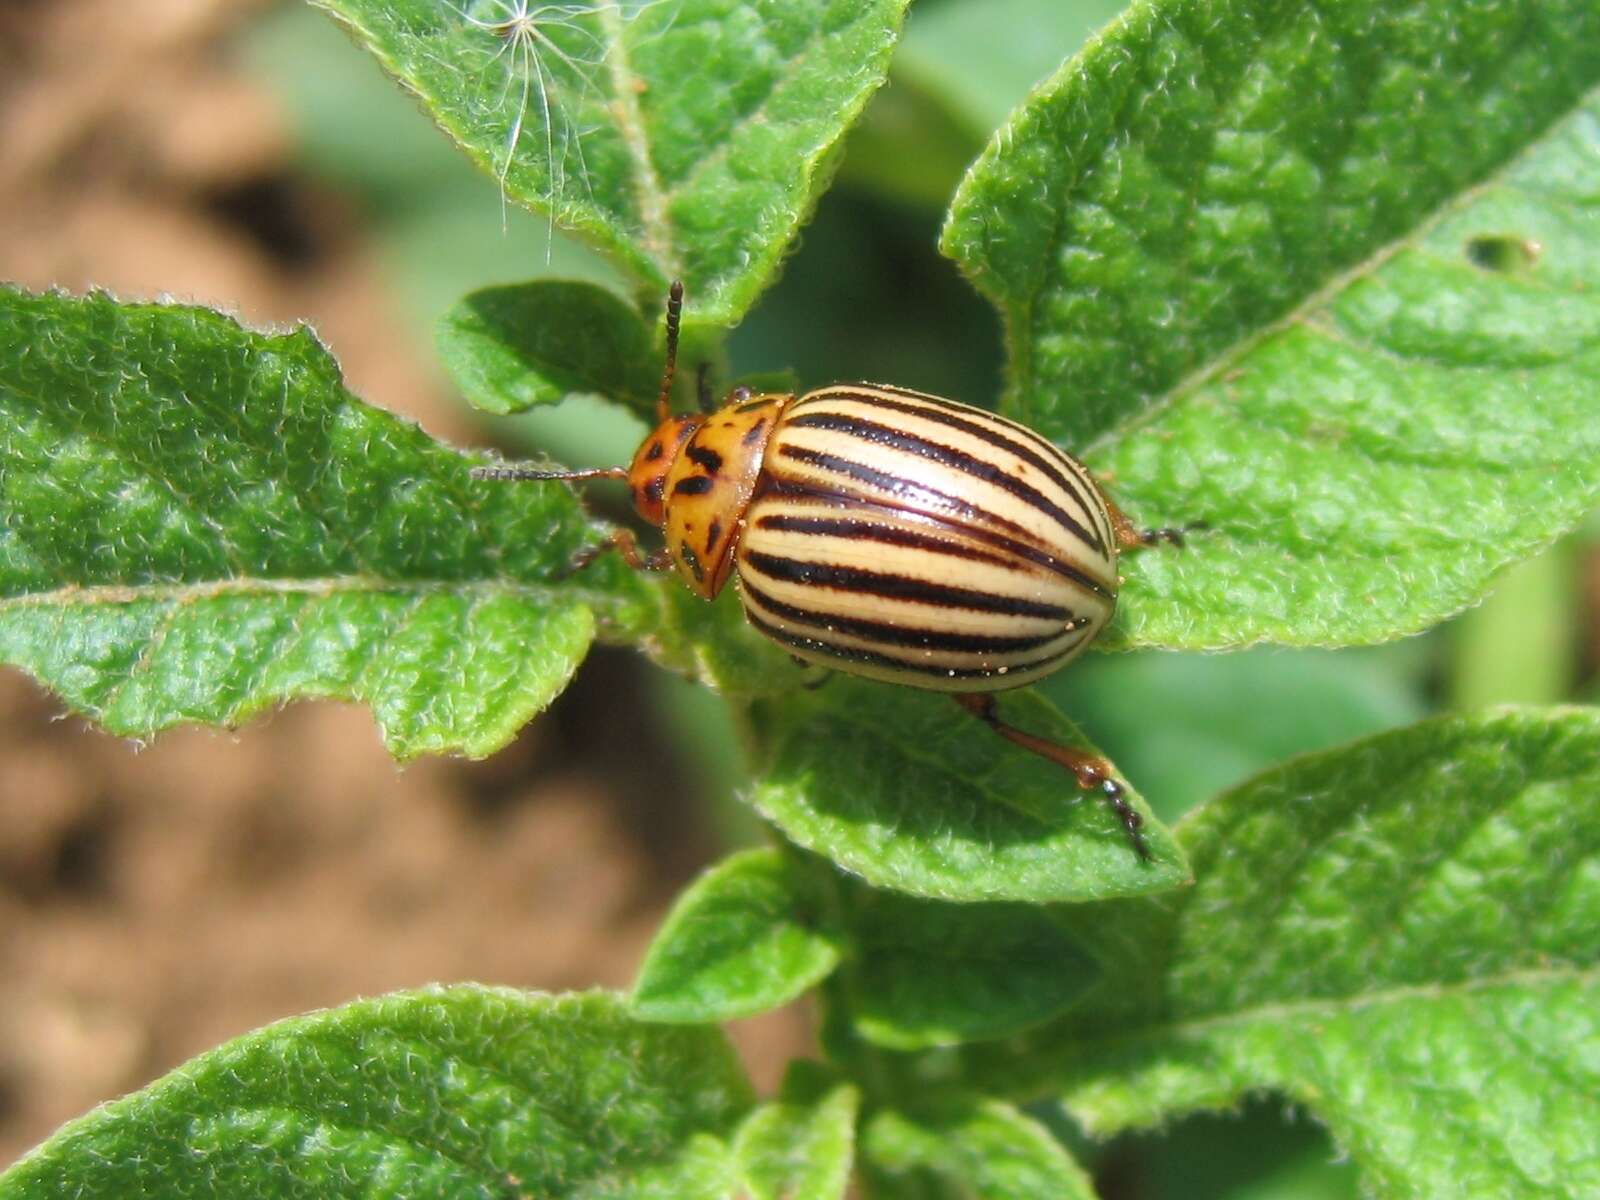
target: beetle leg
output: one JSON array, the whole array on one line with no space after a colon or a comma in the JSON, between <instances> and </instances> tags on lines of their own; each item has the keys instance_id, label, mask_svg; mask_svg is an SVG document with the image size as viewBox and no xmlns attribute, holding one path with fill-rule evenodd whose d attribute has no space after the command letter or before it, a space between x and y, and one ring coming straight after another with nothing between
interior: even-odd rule
<instances>
[{"instance_id":1,"label":"beetle leg","mask_svg":"<svg viewBox=\"0 0 1600 1200\"><path fill-rule=\"evenodd\" d=\"M601 555L615 549L632 569L645 571L661 571L670 569L673 565L670 553L663 549L647 555L640 552L636 536L630 529L617 528L612 530L608 540L585 548L574 557L562 577L573 574L585 568Z\"/></svg>"},{"instance_id":2,"label":"beetle leg","mask_svg":"<svg viewBox=\"0 0 1600 1200\"><path fill-rule=\"evenodd\" d=\"M1204 522L1193 522L1181 527L1170 527L1151 529L1141 529L1117 507L1102 487L1100 495L1110 519L1116 540L1120 549L1131 549L1152 546L1162 541L1181 549L1185 544L1185 536L1188 531L1206 528Z\"/></svg>"},{"instance_id":3,"label":"beetle leg","mask_svg":"<svg viewBox=\"0 0 1600 1200\"><path fill-rule=\"evenodd\" d=\"M1083 791L1097 791L1113 810L1140 858L1149 861L1153 858L1141 833L1142 817L1125 799L1124 788L1112 777L1110 763L1103 758L1029 734L1000 720L993 695L988 693L955 694L954 699L967 711L984 722L996 733L1014 743L1057 764L1072 773Z\"/></svg>"},{"instance_id":4,"label":"beetle leg","mask_svg":"<svg viewBox=\"0 0 1600 1200\"><path fill-rule=\"evenodd\" d=\"M816 691L832 680L835 672L796 655L790 655L792 662L801 669L817 668L819 673L801 685L806 691Z\"/></svg>"}]
</instances>

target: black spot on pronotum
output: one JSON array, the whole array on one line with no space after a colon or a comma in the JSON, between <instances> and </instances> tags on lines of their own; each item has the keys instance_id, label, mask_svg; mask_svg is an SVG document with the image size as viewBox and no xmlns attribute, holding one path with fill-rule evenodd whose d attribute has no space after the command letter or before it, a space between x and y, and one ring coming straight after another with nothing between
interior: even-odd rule
<instances>
[{"instance_id":1,"label":"black spot on pronotum","mask_svg":"<svg viewBox=\"0 0 1600 1200\"><path fill-rule=\"evenodd\" d=\"M647 461L656 461L663 455L664 448L661 442L658 440L652 442L645 457Z\"/></svg>"},{"instance_id":2,"label":"black spot on pronotum","mask_svg":"<svg viewBox=\"0 0 1600 1200\"><path fill-rule=\"evenodd\" d=\"M763 418L747 430L741 439L742 445L749 446L755 444L760 438L766 426L767 420Z\"/></svg>"},{"instance_id":3,"label":"black spot on pronotum","mask_svg":"<svg viewBox=\"0 0 1600 1200\"><path fill-rule=\"evenodd\" d=\"M708 476L690 476L679 481L673 488L674 495L702 495L713 489L714 481Z\"/></svg>"},{"instance_id":4,"label":"black spot on pronotum","mask_svg":"<svg viewBox=\"0 0 1600 1200\"><path fill-rule=\"evenodd\" d=\"M1474 236L1464 244L1464 253L1470 263L1479 269L1500 274L1518 274L1531 269L1537 262L1544 248L1535 240L1508 234Z\"/></svg>"},{"instance_id":5,"label":"black spot on pronotum","mask_svg":"<svg viewBox=\"0 0 1600 1200\"><path fill-rule=\"evenodd\" d=\"M701 446L691 445L686 452L691 461L706 471L708 475L715 475L721 470L723 463L722 456L715 451Z\"/></svg>"},{"instance_id":6,"label":"black spot on pronotum","mask_svg":"<svg viewBox=\"0 0 1600 1200\"><path fill-rule=\"evenodd\" d=\"M665 476L657 476L649 481L643 489L645 496L653 503L658 503L662 500L665 484Z\"/></svg>"},{"instance_id":7,"label":"black spot on pronotum","mask_svg":"<svg viewBox=\"0 0 1600 1200\"><path fill-rule=\"evenodd\" d=\"M721 519L713 517L708 530L706 541L706 550L708 554L712 553L720 538L721 532Z\"/></svg>"}]
</instances>

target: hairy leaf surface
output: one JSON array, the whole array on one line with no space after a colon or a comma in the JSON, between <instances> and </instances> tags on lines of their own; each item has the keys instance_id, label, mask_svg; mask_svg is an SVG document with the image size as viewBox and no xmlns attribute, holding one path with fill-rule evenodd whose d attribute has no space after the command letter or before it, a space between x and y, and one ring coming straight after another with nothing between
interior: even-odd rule
<instances>
[{"instance_id":1,"label":"hairy leaf surface","mask_svg":"<svg viewBox=\"0 0 1600 1200\"><path fill-rule=\"evenodd\" d=\"M1197 811L1177 829L1195 867L1196 886L1163 898L1099 906L1072 923L1108 969L1102 987L1060 1022L1005 1047L968 1051L981 1078L1013 1095L1060 1094L1078 1117L1100 1132L1165 1120L1184 1110L1234 1105L1244 1094L1269 1088L1285 1092L1328 1124L1378 1195L1588 1196L1600 1189L1600 1166L1592 1153L1600 1082L1600 862L1600 711L1522 710L1436 720L1276 767Z\"/></svg>"},{"instance_id":2,"label":"hairy leaf surface","mask_svg":"<svg viewBox=\"0 0 1600 1200\"><path fill-rule=\"evenodd\" d=\"M691 320L720 327L736 322L764 287L830 174L837 142L882 81L907 0L765 0L741 5L718 0L637 0L556 6L501 0L317 0L347 25L395 77L417 93L441 127L498 180L510 199L544 213L608 253L633 275L653 302L674 278L684 279L695 304Z\"/></svg>"},{"instance_id":3,"label":"hairy leaf surface","mask_svg":"<svg viewBox=\"0 0 1600 1200\"><path fill-rule=\"evenodd\" d=\"M1145 833L1154 861L1140 860L1115 817L1099 798L1080 792L1073 776L1002 740L946 697L838 676L808 706L790 705L767 728L774 749L752 799L793 840L879 887L937 899L1055 901L1096 899L1165 890L1188 879L1187 865L1172 839L1130 790L1128 800L1146 816ZM1001 699L1000 716L1033 733L1072 745L1083 745L1079 733L1039 696L1020 692Z\"/></svg>"},{"instance_id":4,"label":"hairy leaf surface","mask_svg":"<svg viewBox=\"0 0 1600 1200\"><path fill-rule=\"evenodd\" d=\"M734 1194L736 1179L731 1142L753 1099L731 1049L714 1029L653 1026L632 1022L617 999L600 994L560 997L467 986L396 994L281 1022L202 1055L153 1085L73 1122L0 1177L2 1200L147 1196L325 1197L596 1196L723 1198Z\"/></svg>"},{"instance_id":5,"label":"hairy leaf surface","mask_svg":"<svg viewBox=\"0 0 1600 1200\"><path fill-rule=\"evenodd\" d=\"M842 972L842 987L856 1031L868 1042L895 1050L912 1050L1006 1036L1041 1023L1071 1007L1099 977L1098 967L1051 909L1032 903L950 903L858 887L851 889L842 920L849 928L853 952Z\"/></svg>"},{"instance_id":6,"label":"hairy leaf surface","mask_svg":"<svg viewBox=\"0 0 1600 1200\"><path fill-rule=\"evenodd\" d=\"M790 1066L777 1099L756 1109L741 1127L734 1146L742 1178L751 1200L830 1200L846 1196L854 1152L856 1118L861 1104L858 1088L837 1079L819 1065L801 1059Z\"/></svg>"},{"instance_id":7,"label":"hairy leaf surface","mask_svg":"<svg viewBox=\"0 0 1600 1200\"><path fill-rule=\"evenodd\" d=\"M481 289L464 297L440 321L437 338L440 355L469 401L481 409L500 414L516 413L537 405L553 404L574 393L592 393L642 411L655 401L662 366L650 333L636 310L602 287L582 282L543 280L525 284Z\"/></svg>"},{"instance_id":8,"label":"hairy leaf surface","mask_svg":"<svg viewBox=\"0 0 1600 1200\"><path fill-rule=\"evenodd\" d=\"M1582 0L1483 5L1433 0L1398 7L1372 0L1317 6L1261 1L1139 3L1017 112L962 184L942 243L1005 313L1012 356L1008 411L1087 456L1131 514L1149 524L1208 523L1186 553L1133 556L1112 642L1206 648L1265 641L1328 645L1374 642L1421 629L1481 597L1495 571L1546 544L1600 499L1600 205L1594 185L1600 164L1600 9Z\"/></svg>"},{"instance_id":9,"label":"hairy leaf surface","mask_svg":"<svg viewBox=\"0 0 1600 1200\"><path fill-rule=\"evenodd\" d=\"M889 1200L917 1200L930 1196L955 1196L986 1200L1034 1200L1042 1196L1067 1200L1094 1200L1095 1192L1087 1176L1043 1125L1004 1102L988 1099L955 1098L947 1101L876 1113L867 1124L863 1136L864 1173L872 1185L871 1195Z\"/></svg>"},{"instance_id":10,"label":"hairy leaf surface","mask_svg":"<svg viewBox=\"0 0 1600 1200\"><path fill-rule=\"evenodd\" d=\"M678 899L647 953L632 999L635 1012L650 1020L711 1022L747 1016L787 1003L827 976L839 962L841 939L836 931L828 928L807 875L793 858L775 849L756 849L733 855L709 871Z\"/></svg>"},{"instance_id":11,"label":"hairy leaf surface","mask_svg":"<svg viewBox=\"0 0 1600 1200\"><path fill-rule=\"evenodd\" d=\"M654 601L619 563L602 561L573 581L564 579L572 555L594 536L587 519L564 487L512 488L468 480L469 460L345 391L334 363L309 331L259 335L205 309L0 290L0 660L25 668L72 706L119 734L144 736L186 721L234 724L294 697L337 697L369 703L390 749L402 757L449 750L484 755L504 744L566 684L601 622L630 625L646 618Z\"/></svg>"}]
</instances>

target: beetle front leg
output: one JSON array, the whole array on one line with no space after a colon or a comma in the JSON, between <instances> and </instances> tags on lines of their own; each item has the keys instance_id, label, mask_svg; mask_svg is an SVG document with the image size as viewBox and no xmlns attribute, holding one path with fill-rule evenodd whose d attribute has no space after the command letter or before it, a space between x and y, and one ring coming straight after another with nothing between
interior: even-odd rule
<instances>
[{"instance_id":1,"label":"beetle front leg","mask_svg":"<svg viewBox=\"0 0 1600 1200\"><path fill-rule=\"evenodd\" d=\"M632 569L644 571L664 571L672 568L673 564L669 551L663 549L647 555L641 552L635 535L630 529L614 528L606 541L587 547L574 556L562 577L574 574L588 566L601 555L614 549Z\"/></svg>"},{"instance_id":2,"label":"beetle front leg","mask_svg":"<svg viewBox=\"0 0 1600 1200\"><path fill-rule=\"evenodd\" d=\"M996 733L1017 745L1051 761L1071 772L1082 790L1099 792L1115 813L1139 857L1147 862L1153 859L1141 832L1143 817L1126 800L1123 788L1112 776L1110 763L1103 758L1029 734L998 719L994 695L987 693L962 693L953 697L967 711L984 722Z\"/></svg>"}]
</instances>

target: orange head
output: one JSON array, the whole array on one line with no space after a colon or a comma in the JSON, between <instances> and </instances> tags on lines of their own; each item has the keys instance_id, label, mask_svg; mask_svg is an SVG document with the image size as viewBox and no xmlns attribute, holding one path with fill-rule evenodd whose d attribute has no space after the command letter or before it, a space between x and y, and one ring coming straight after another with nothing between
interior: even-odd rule
<instances>
[{"instance_id":1,"label":"orange head","mask_svg":"<svg viewBox=\"0 0 1600 1200\"><path fill-rule=\"evenodd\" d=\"M627 477L634 505L641 518L654 527L661 528L666 520L665 490L668 476L684 445L704 422L705 418L702 414L683 414L666 418L643 443L627 469Z\"/></svg>"},{"instance_id":2,"label":"orange head","mask_svg":"<svg viewBox=\"0 0 1600 1200\"><path fill-rule=\"evenodd\" d=\"M760 470L768 436L793 395L780 393L751 394L747 388L735 388L717 412L671 415L670 404L682 303L682 284L674 283L669 293L666 335L667 357L657 404L657 425L628 466L574 471L497 467L473 469L474 477L529 480L627 478L636 510L644 520L663 531L668 555L685 583L703 598L713 598L727 581L733 566L733 552Z\"/></svg>"}]
</instances>

